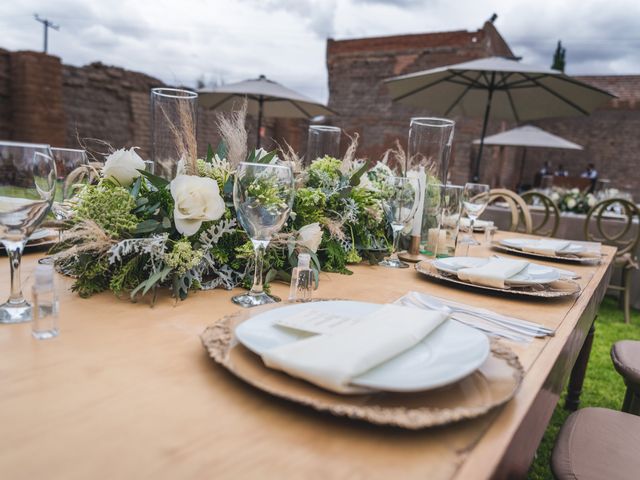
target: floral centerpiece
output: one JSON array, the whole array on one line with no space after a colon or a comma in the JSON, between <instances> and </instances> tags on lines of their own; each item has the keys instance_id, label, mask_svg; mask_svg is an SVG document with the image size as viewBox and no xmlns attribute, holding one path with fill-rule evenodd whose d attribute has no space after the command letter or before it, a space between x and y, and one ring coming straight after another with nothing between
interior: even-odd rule
<instances>
[{"instance_id":1,"label":"floral centerpiece","mask_svg":"<svg viewBox=\"0 0 640 480\"><path fill-rule=\"evenodd\" d=\"M381 162L371 169L366 162L354 159L357 137L343 159L328 157L317 160L306 170L301 169L297 155L289 148L280 160L275 152L256 150L247 154L246 135L238 134L238 129L244 129L244 112L230 120L222 119L220 124L223 141L215 153L210 146L206 158L183 161L175 178L168 180L145 171L145 163L134 149L114 151L108 155L96 183L82 186L71 208L71 217L64 225L64 238L53 250L57 268L63 273L75 277L74 289L84 298L108 289L118 295L128 293L132 299L150 293L155 295L159 287L170 288L175 298L185 299L191 290L248 286L253 268L253 248L246 234L238 225L232 199L234 172L240 161L290 164L298 178L293 210L285 228L271 243L265 255L265 280L287 279L300 251L310 253L316 275L321 270L348 273L347 264L384 255L388 251L389 239L382 204L385 193L385 179L392 171ZM256 195L270 196L268 186L258 185Z\"/></svg>"},{"instance_id":2,"label":"floral centerpiece","mask_svg":"<svg viewBox=\"0 0 640 480\"><path fill-rule=\"evenodd\" d=\"M567 189L554 188L550 195L550 197L556 204L561 211L577 213L586 213L597 203L597 199L593 194L584 192L577 188Z\"/></svg>"}]
</instances>

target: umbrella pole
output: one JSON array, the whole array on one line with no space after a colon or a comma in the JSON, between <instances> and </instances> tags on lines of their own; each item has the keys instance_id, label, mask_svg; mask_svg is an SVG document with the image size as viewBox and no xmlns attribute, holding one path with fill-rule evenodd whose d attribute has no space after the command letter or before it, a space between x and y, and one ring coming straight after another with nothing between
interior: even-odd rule
<instances>
[{"instance_id":1,"label":"umbrella pole","mask_svg":"<svg viewBox=\"0 0 640 480\"><path fill-rule=\"evenodd\" d=\"M521 161L520 173L519 175L518 188L519 190L522 186L524 170L526 160L527 148L523 146L523 151Z\"/></svg>"},{"instance_id":2,"label":"umbrella pole","mask_svg":"<svg viewBox=\"0 0 640 480\"><path fill-rule=\"evenodd\" d=\"M485 136L491 107L493 92L493 74L491 86L488 91L488 97L484 117L483 125L479 150L475 164L475 169L473 177L473 182L479 182L479 176L480 164L482 156Z\"/></svg>"},{"instance_id":3,"label":"umbrella pole","mask_svg":"<svg viewBox=\"0 0 640 480\"><path fill-rule=\"evenodd\" d=\"M260 148L261 146L261 137L260 133L262 125L263 109L264 96L260 96L258 100L259 104L258 112L257 129L257 135L256 148Z\"/></svg>"}]
</instances>

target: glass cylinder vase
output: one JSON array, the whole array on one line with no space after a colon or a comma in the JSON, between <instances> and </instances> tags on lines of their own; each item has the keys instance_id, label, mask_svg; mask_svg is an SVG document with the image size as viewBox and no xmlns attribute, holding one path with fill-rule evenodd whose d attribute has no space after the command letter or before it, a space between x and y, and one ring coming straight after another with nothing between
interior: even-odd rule
<instances>
[{"instance_id":1,"label":"glass cylinder vase","mask_svg":"<svg viewBox=\"0 0 640 480\"><path fill-rule=\"evenodd\" d=\"M341 130L339 127L323 125L310 125L308 132L308 138L305 162L307 165L317 159L327 155L338 158L340 152Z\"/></svg>"},{"instance_id":2,"label":"glass cylinder vase","mask_svg":"<svg viewBox=\"0 0 640 480\"><path fill-rule=\"evenodd\" d=\"M155 174L167 179L171 180L179 173L195 174L195 168L197 157L196 125L197 119L197 93L186 90L171 88L153 88L151 92L151 128L152 132L151 153Z\"/></svg>"},{"instance_id":3,"label":"glass cylinder vase","mask_svg":"<svg viewBox=\"0 0 640 480\"><path fill-rule=\"evenodd\" d=\"M454 133L455 122L449 119L430 117L416 117L411 119L410 123L405 172L422 165L429 174L435 177L443 184L447 183L449 161Z\"/></svg>"},{"instance_id":4,"label":"glass cylinder vase","mask_svg":"<svg viewBox=\"0 0 640 480\"><path fill-rule=\"evenodd\" d=\"M421 239L421 253L429 257L445 257L454 255L459 231L459 223L462 207L462 197L463 187L453 185L429 184L426 190Z\"/></svg>"}]
</instances>

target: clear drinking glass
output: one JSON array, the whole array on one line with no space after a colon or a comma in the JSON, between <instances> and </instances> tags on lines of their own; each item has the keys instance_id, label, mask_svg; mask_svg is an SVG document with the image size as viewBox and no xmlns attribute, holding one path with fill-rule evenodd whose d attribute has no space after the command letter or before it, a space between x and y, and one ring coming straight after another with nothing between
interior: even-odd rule
<instances>
[{"instance_id":1,"label":"clear drinking glass","mask_svg":"<svg viewBox=\"0 0 640 480\"><path fill-rule=\"evenodd\" d=\"M176 176L180 161L184 162L191 158L197 158L196 124L197 120L197 93L186 90L171 88L153 88L151 92L151 118L152 132L151 157L155 165L154 169L155 174L170 180ZM186 172L192 174L196 172Z\"/></svg>"},{"instance_id":2,"label":"clear drinking glass","mask_svg":"<svg viewBox=\"0 0 640 480\"><path fill-rule=\"evenodd\" d=\"M309 164L315 160L323 157L327 155L334 157L339 157L341 135L341 131L340 127L321 125L310 125L308 132L308 138L306 156L306 163Z\"/></svg>"},{"instance_id":3,"label":"clear drinking glass","mask_svg":"<svg viewBox=\"0 0 640 480\"><path fill-rule=\"evenodd\" d=\"M57 220L64 220L69 218L70 211L68 206L65 201L71 199L77 194L79 186L90 182L92 175L92 171L89 166L86 150L51 147L51 151L56 166L57 180L56 197L51 208L52 212Z\"/></svg>"},{"instance_id":4,"label":"clear drinking glass","mask_svg":"<svg viewBox=\"0 0 640 480\"><path fill-rule=\"evenodd\" d=\"M246 294L232 297L233 302L243 307L250 307L281 301L276 297L264 293L262 275L264 253L272 237L281 230L288 218L292 207L294 195L294 176L292 171L288 166L242 162L236 171L233 194L234 204L239 222L252 241L255 253L255 269L253 285L250 291Z\"/></svg>"},{"instance_id":5,"label":"clear drinking glass","mask_svg":"<svg viewBox=\"0 0 640 480\"><path fill-rule=\"evenodd\" d=\"M0 323L17 323L31 320L32 316L31 305L24 299L21 288L20 271L21 255L29 236L33 233L49 212L54 198L56 187L56 168L49 145L0 142L0 239L6 250L10 261L11 281L11 289L8 301L0 306Z\"/></svg>"},{"instance_id":6,"label":"clear drinking glass","mask_svg":"<svg viewBox=\"0 0 640 480\"><path fill-rule=\"evenodd\" d=\"M411 119L409 131L407 155L407 163L405 167L405 172L420 165L424 165L428 172L437 177L442 184L447 184L448 167L454 132L455 122L448 119L432 117L416 117Z\"/></svg>"},{"instance_id":7,"label":"clear drinking glass","mask_svg":"<svg viewBox=\"0 0 640 480\"><path fill-rule=\"evenodd\" d=\"M383 208L388 221L391 227L393 235L393 239L392 250L390 256L379 262L379 265L394 268L409 268L408 264L399 260L397 255L398 241L402 230L406 228L413 219L419 203L421 184L420 179L416 177L388 177L386 181L389 188L389 194L383 201Z\"/></svg>"},{"instance_id":8,"label":"clear drinking glass","mask_svg":"<svg viewBox=\"0 0 640 480\"><path fill-rule=\"evenodd\" d=\"M462 199L463 187L454 185L431 184L427 190L426 207L430 213L430 221L422 232L422 236L425 240L424 246L421 252L431 257L444 257L454 255L459 229L459 222L462 209Z\"/></svg>"},{"instance_id":9,"label":"clear drinking glass","mask_svg":"<svg viewBox=\"0 0 640 480\"><path fill-rule=\"evenodd\" d=\"M475 220L483 213L489 202L489 194L490 188L488 184L466 183L463 192L463 206L464 212L469 219L469 237L464 241L471 245L480 245L473 237Z\"/></svg>"}]
</instances>

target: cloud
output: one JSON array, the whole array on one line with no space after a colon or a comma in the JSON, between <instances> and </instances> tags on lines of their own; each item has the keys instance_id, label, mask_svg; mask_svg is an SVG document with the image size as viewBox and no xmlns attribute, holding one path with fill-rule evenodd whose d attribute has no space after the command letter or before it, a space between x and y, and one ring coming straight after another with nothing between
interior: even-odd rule
<instances>
[{"instance_id":1,"label":"cloud","mask_svg":"<svg viewBox=\"0 0 640 480\"><path fill-rule=\"evenodd\" d=\"M640 2L628 0L609 1L605 0L542 0L531 2L457 0L453 9L452 2L408 0L246 0L232 2L221 0L184 0L179 5L172 0L22 0L18 2L0 2L0 48L40 50L42 43L42 25L32 20L35 11L61 25L60 32L49 32L50 52L60 56L65 63L81 65L99 61L146 73L171 84L194 85L199 78L229 82L265 75L311 97L326 100L328 93L325 60L326 37L345 38L480 28L493 12L498 12L497 27L515 52L529 62L549 66L558 38L567 49L567 72L571 74L597 73L604 74L640 73Z\"/></svg>"}]
</instances>

